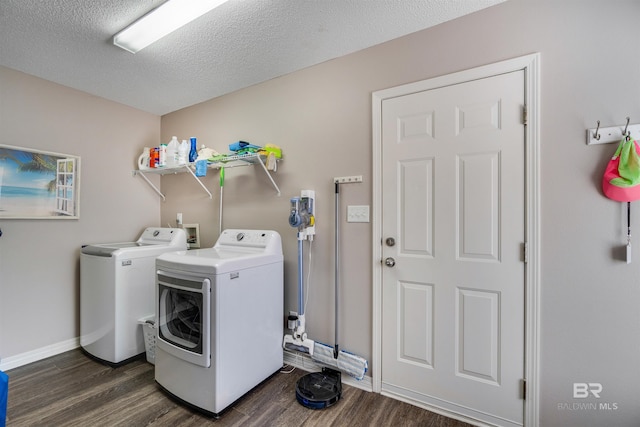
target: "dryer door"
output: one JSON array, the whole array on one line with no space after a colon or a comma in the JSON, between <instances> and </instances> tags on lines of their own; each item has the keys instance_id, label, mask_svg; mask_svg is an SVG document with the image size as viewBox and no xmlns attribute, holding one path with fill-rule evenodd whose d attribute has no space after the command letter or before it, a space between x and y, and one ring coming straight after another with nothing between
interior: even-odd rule
<instances>
[{"instance_id":1,"label":"dryer door","mask_svg":"<svg viewBox=\"0 0 640 427\"><path fill-rule=\"evenodd\" d=\"M176 357L200 366L209 367L211 363L210 351L211 347L210 339L211 317L211 284L208 278L181 277L180 275L162 271L158 271L158 337L157 346Z\"/></svg>"}]
</instances>

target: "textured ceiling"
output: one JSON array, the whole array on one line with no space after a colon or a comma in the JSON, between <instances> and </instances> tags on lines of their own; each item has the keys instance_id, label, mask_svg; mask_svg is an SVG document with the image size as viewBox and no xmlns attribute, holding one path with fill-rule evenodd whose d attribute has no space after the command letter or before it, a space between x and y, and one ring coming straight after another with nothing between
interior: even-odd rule
<instances>
[{"instance_id":1,"label":"textured ceiling","mask_svg":"<svg viewBox=\"0 0 640 427\"><path fill-rule=\"evenodd\" d=\"M261 82L418 31L501 2L506 0L232 0L139 52L132 54L114 46L111 41L114 34L164 1L156 0L0 0L0 65L156 114L162 115Z\"/></svg>"}]
</instances>

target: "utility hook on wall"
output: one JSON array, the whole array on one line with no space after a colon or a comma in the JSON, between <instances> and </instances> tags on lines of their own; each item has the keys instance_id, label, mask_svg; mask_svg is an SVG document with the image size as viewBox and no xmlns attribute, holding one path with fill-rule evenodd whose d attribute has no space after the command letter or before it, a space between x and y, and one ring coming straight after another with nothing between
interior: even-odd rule
<instances>
[{"instance_id":1,"label":"utility hook on wall","mask_svg":"<svg viewBox=\"0 0 640 427\"><path fill-rule=\"evenodd\" d=\"M600 120L597 121L597 126L595 132L592 134L594 139L598 140L599 142L601 135L600 137L599 130L600 124Z\"/></svg>"},{"instance_id":2,"label":"utility hook on wall","mask_svg":"<svg viewBox=\"0 0 640 427\"><path fill-rule=\"evenodd\" d=\"M625 136L628 140L632 138L639 139L640 141L640 124L630 124L630 117L626 117L626 124L617 126L605 127L600 128L600 120L597 121L597 127L587 129L587 145L604 144L618 142Z\"/></svg>"},{"instance_id":3,"label":"utility hook on wall","mask_svg":"<svg viewBox=\"0 0 640 427\"><path fill-rule=\"evenodd\" d=\"M627 141L630 140L630 134L628 130L629 123L630 121L630 117L627 117L626 120L627 120L626 123L623 133L622 131L623 136L626 136Z\"/></svg>"}]
</instances>

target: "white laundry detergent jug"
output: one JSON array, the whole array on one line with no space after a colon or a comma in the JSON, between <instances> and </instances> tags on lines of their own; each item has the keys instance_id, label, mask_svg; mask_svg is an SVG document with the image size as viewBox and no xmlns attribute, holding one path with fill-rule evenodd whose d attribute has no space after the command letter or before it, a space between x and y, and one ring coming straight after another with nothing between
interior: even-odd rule
<instances>
[{"instance_id":1,"label":"white laundry detergent jug","mask_svg":"<svg viewBox=\"0 0 640 427\"><path fill-rule=\"evenodd\" d=\"M149 169L150 149L149 147L144 147L142 154L139 156L138 161L138 169L141 170L145 170Z\"/></svg>"},{"instance_id":2,"label":"white laundry detergent jug","mask_svg":"<svg viewBox=\"0 0 640 427\"><path fill-rule=\"evenodd\" d=\"M166 167L174 167L178 165L178 153L179 143L177 137L173 135L172 139L167 146L166 155Z\"/></svg>"}]
</instances>

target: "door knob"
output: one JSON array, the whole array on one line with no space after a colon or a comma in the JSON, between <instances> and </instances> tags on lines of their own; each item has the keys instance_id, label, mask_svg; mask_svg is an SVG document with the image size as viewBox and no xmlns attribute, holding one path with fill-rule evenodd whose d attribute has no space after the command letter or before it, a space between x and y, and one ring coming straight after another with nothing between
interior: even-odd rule
<instances>
[{"instance_id":1,"label":"door knob","mask_svg":"<svg viewBox=\"0 0 640 427\"><path fill-rule=\"evenodd\" d=\"M392 237L388 237L385 241L387 246L391 247L395 245L395 239Z\"/></svg>"},{"instance_id":2,"label":"door knob","mask_svg":"<svg viewBox=\"0 0 640 427\"><path fill-rule=\"evenodd\" d=\"M395 259L390 257L389 257L385 259L385 265L389 267L394 267L395 265Z\"/></svg>"}]
</instances>

